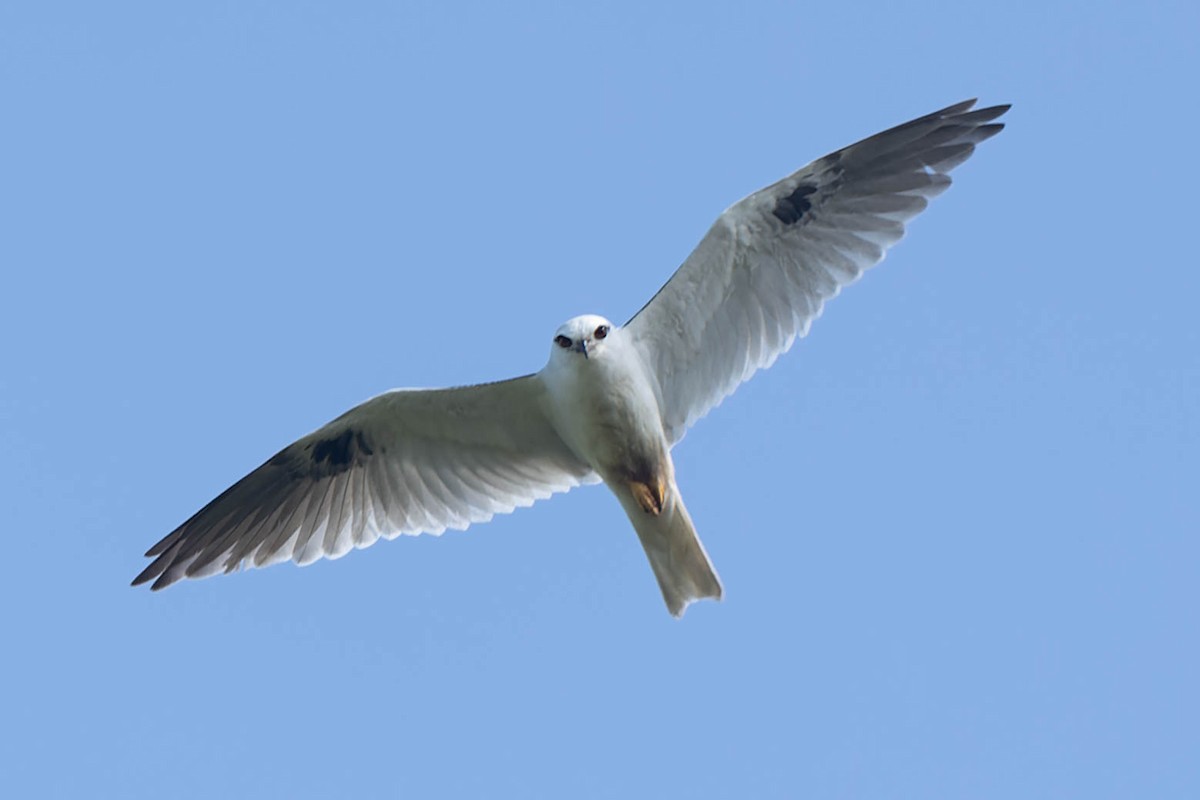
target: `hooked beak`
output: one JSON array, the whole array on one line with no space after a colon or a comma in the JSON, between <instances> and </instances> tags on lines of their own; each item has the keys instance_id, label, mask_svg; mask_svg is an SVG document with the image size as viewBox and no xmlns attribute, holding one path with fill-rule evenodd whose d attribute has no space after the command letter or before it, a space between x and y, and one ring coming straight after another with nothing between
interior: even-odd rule
<instances>
[{"instance_id":1,"label":"hooked beak","mask_svg":"<svg viewBox=\"0 0 1200 800\"><path fill-rule=\"evenodd\" d=\"M573 349L574 349L582 353L585 359L589 359L587 347L587 343L586 339L581 338Z\"/></svg>"}]
</instances>

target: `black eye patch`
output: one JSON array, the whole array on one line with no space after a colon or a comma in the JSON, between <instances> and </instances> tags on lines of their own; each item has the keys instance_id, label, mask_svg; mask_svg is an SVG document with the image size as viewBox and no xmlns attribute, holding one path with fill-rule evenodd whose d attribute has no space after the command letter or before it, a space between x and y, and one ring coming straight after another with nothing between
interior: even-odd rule
<instances>
[{"instance_id":1,"label":"black eye patch","mask_svg":"<svg viewBox=\"0 0 1200 800\"><path fill-rule=\"evenodd\" d=\"M564 335L557 335L554 340L557 345L565 349L572 347L572 340Z\"/></svg>"}]
</instances>

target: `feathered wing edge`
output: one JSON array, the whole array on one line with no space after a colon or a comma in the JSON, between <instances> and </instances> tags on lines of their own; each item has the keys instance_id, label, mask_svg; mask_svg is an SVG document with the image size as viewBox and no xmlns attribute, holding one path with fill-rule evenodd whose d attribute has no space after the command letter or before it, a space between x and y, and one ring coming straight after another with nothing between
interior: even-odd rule
<instances>
[{"instance_id":1,"label":"feathered wing edge","mask_svg":"<svg viewBox=\"0 0 1200 800\"><path fill-rule=\"evenodd\" d=\"M350 551L399 534L440 533L448 528L461 529L599 478L561 442L542 410L544 388L536 375L513 380L456 389L391 391L370 400L287 447L217 497L145 553L155 560L132 581L135 586L154 580L152 589L162 589L185 577L194 578L292 560L302 565L324 558L338 558Z\"/></svg>"}]
</instances>

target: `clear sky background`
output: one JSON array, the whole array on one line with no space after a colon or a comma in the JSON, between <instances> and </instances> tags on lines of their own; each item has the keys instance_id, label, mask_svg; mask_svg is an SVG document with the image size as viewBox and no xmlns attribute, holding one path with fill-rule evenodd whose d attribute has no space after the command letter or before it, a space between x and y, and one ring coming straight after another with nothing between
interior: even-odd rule
<instances>
[{"instance_id":1,"label":"clear sky background","mask_svg":"<svg viewBox=\"0 0 1200 800\"><path fill-rule=\"evenodd\" d=\"M1180 798L1200 796L1200 541L1196 209L1200 13L1194 2L971 2L575 4L11 2L0 5L0 440L5 542L0 790L6 797L463 797ZM1014 104L1005 132L985 144L883 264L829 305L809 337L696 426L675 452L679 482L728 595L671 620L629 523L603 487L582 489L464 532L394 541L303 569L285 565L148 592L129 588L147 547L278 448L386 388L486 382L540 369L558 323L583 311L625 320L663 283L725 206L824 153L971 95Z\"/></svg>"}]
</instances>

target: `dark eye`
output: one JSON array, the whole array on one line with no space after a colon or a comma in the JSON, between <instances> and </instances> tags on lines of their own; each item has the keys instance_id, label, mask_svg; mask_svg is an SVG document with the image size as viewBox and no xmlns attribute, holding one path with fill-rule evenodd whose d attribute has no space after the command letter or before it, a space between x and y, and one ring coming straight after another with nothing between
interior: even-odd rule
<instances>
[{"instance_id":1,"label":"dark eye","mask_svg":"<svg viewBox=\"0 0 1200 800\"><path fill-rule=\"evenodd\" d=\"M594 334L594 339L605 339L609 332L609 326L605 325L602 325L595 329Z\"/></svg>"},{"instance_id":2,"label":"dark eye","mask_svg":"<svg viewBox=\"0 0 1200 800\"><path fill-rule=\"evenodd\" d=\"M564 349L572 347L572 342L570 338L569 338L564 335L557 335L554 340L557 345Z\"/></svg>"}]
</instances>

